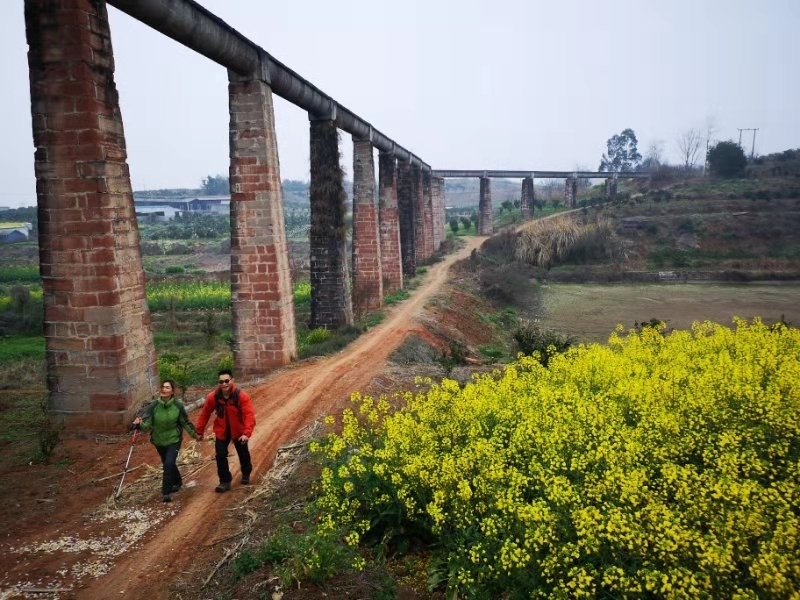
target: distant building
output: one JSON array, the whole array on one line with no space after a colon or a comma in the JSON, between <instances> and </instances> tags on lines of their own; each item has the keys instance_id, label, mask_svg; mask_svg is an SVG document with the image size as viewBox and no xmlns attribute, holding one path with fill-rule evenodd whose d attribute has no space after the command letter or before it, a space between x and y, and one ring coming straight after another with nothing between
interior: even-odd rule
<instances>
[{"instance_id":1,"label":"distant building","mask_svg":"<svg viewBox=\"0 0 800 600\"><path fill-rule=\"evenodd\" d=\"M164 222L174 220L176 216L186 214L209 214L228 215L230 208L230 196L206 196L204 197L182 198L134 198L135 211L138 218L146 219L146 222Z\"/></svg>"},{"instance_id":2,"label":"distant building","mask_svg":"<svg viewBox=\"0 0 800 600\"><path fill-rule=\"evenodd\" d=\"M29 241L32 228L32 223L0 223L0 244L7 244L25 241Z\"/></svg>"}]
</instances>

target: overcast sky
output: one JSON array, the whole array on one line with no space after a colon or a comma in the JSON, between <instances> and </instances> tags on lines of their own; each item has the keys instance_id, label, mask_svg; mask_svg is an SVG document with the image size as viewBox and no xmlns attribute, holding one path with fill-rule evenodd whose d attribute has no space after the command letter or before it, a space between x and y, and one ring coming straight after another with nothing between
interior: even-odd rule
<instances>
[{"instance_id":1,"label":"overcast sky","mask_svg":"<svg viewBox=\"0 0 800 600\"><path fill-rule=\"evenodd\" d=\"M687 129L713 127L713 139L739 139L739 128L756 128L756 155L800 147L800 0L608 0L604 2L521 0L409 0L393 3L370 0L201 0L201 4L330 96L437 169L596 170L608 138L628 127L636 131L641 154L658 142L666 159L678 162L677 140ZM225 69L108 6L133 190L199 186L204 176L228 173L227 75ZM2 124L0 150L0 206L36 205L23 0L3 0L0 4L0 66ZM275 96L275 110L282 179L309 180L307 113ZM343 168L352 174L351 137L342 131ZM753 132L744 131L741 140L749 155Z\"/></svg>"}]
</instances>

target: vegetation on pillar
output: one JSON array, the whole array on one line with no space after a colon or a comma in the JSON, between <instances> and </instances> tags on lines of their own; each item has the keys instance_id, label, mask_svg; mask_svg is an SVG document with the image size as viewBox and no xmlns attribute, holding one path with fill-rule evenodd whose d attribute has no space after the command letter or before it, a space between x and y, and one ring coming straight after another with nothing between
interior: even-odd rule
<instances>
[{"instance_id":1,"label":"vegetation on pillar","mask_svg":"<svg viewBox=\"0 0 800 600\"><path fill-rule=\"evenodd\" d=\"M318 121L311 123L316 132L311 138L310 157L311 172L310 195L312 199L324 199L324 202L315 203L311 218L311 230L331 241L344 242L346 238L346 225L345 220L347 196L343 184L343 172L340 165L338 145L339 139L338 131L333 123L328 121Z\"/></svg>"},{"instance_id":2,"label":"vegetation on pillar","mask_svg":"<svg viewBox=\"0 0 800 600\"><path fill-rule=\"evenodd\" d=\"M709 168L712 174L724 178L731 178L743 175L747 164L747 160L743 150L739 145L731 141L723 141L718 143L709 150L708 157Z\"/></svg>"},{"instance_id":3,"label":"vegetation on pillar","mask_svg":"<svg viewBox=\"0 0 800 600\"><path fill-rule=\"evenodd\" d=\"M607 140L607 153L603 153L598 171L617 172L633 171L639 168L642 157L637 148L638 141L633 129L627 128L619 134L613 136Z\"/></svg>"},{"instance_id":4,"label":"vegetation on pillar","mask_svg":"<svg viewBox=\"0 0 800 600\"><path fill-rule=\"evenodd\" d=\"M346 214L346 195L343 184L343 174L339 161L338 131L332 121L311 121L310 150L311 176L310 190L311 204L310 250L311 262L311 327L324 326L334 328L352 324L353 314L350 294L349 271L345 250L347 229Z\"/></svg>"}]
</instances>

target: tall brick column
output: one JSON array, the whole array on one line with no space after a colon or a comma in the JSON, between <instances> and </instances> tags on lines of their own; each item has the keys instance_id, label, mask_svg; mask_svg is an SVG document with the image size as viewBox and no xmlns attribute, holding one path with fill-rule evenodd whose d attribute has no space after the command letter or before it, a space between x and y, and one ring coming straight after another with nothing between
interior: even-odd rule
<instances>
[{"instance_id":1,"label":"tall brick column","mask_svg":"<svg viewBox=\"0 0 800 600\"><path fill-rule=\"evenodd\" d=\"M361 315L369 311L378 309L382 306L383 292L378 216L375 201L375 176L373 147L370 141L353 138L353 159L354 163L353 178L353 239L352 246L353 310L355 315Z\"/></svg>"},{"instance_id":2,"label":"tall brick column","mask_svg":"<svg viewBox=\"0 0 800 600\"><path fill-rule=\"evenodd\" d=\"M255 77L242 77L229 70L230 155L231 279L234 346L233 351L237 378L263 377L271 368L288 363L297 353L294 307L288 249L284 223L279 162L271 88L266 73Z\"/></svg>"},{"instance_id":3,"label":"tall brick column","mask_svg":"<svg viewBox=\"0 0 800 600\"><path fill-rule=\"evenodd\" d=\"M346 230L345 219L347 198L343 182L343 174L339 161L338 132L334 121L327 119L317 119L311 115L310 132L310 208L311 212L310 239L311 319L311 327L327 327L333 329L353 324L353 315L349 267L346 252Z\"/></svg>"},{"instance_id":4,"label":"tall brick column","mask_svg":"<svg viewBox=\"0 0 800 600\"><path fill-rule=\"evenodd\" d=\"M530 220L533 216L534 210L534 181L532 177L527 177L522 180L520 208L521 210L521 219L524 221Z\"/></svg>"},{"instance_id":5,"label":"tall brick column","mask_svg":"<svg viewBox=\"0 0 800 600\"><path fill-rule=\"evenodd\" d=\"M105 2L94 0L64 0L57 2L26 0L25 11L32 106L32 121L39 224L40 269L43 285L49 415L73 434L118 431L129 423L132 413L159 390L158 377L128 165L122 119L114 79L114 62Z\"/></svg>"},{"instance_id":6,"label":"tall brick column","mask_svg":"<svg viewBox=\"0 0 800 600\"><path fill-rule=\"evenodd\" d=\"M493 231L493 213L490 180L488 177L480 177L479 207L479 235L492 235Z\"/></svg>"},{"instance_id":7,"label":"tall brick column","mask_svg":"<svg viewBox=\"0 0 800 600\"><path fill-rule=\"evenodd\" d=\"M383 290L384 294L390 294L403 288L403 273L400 249L400 232L398 206L397 162L391 153L379 152L379 228L380 232Z\"/></svg>"},{"instance_id":8,"label":"tall brick column","mask_svg":"<svg viewBox=\"0 0 800 600\"><path fill-rule=\"evenodd\" d=\"M609 199L615 199L617 194L617 177L612 177L607 179L606 180L606 185L607 195Z\"/></svg>"},{"instance_id":9,"label":"tall brick column","mask_svg":"<svg viewBox=\"0 0 800 600\"><path fill-rule=\"evenodd\" d=\"M414 250L415 264L419 265L423 263L427 257L426 252L427 247L425 222L426 214L426 202L422 168L418 165L412 164L411 170L414 183L414 195L413 199L414 211Z\"/></svg>"},{"instance_id":10,"label":"tall brick column","mask_svg":"<svg viewBox=\"0 0 800 600\"><path fill-rule=\"evenodd\" d=\"M570 177L565 180L565 208L575 208L576 203L577 191L577 179L574 177Z\"/></svg>"},{"instance_id":11,"label":"tall brick column","mask_svg":"<svg viewBox=\"0 0 800 600\"><path fill-rule=\"evenodd\" d=\"M434 253L438 252L441 248L442 243L445 238L443 206L444 186L444 179L439 177L432 177L431 182L431 198L433 213L433 249Z\"/></svg>"},{"instance_id":12,"label":"tall brick column","mask_svg":"<svg viewBox=\"0 0 800 600\"><path fill-rule=\"evenodd\" d=\"M399 229L400 235L402 268L404 277L414 277L416 273L415 226L416 178L410 163L398 161L398 179L397 184L398 190Z\"/></svg>"},{"instance_id":13,"label":"tall brick column","mask_svg":"<svg viewBox=\"0 0 800 600\"><path fill-rule=\"evenodd\" d=\"M433 220L434 216L432 192L431 172L423 170L421 174L422 186L423 219L424 247L424 255L426 259L430 259L434 253L434 231Z\"/></svg>"}]
</instances>

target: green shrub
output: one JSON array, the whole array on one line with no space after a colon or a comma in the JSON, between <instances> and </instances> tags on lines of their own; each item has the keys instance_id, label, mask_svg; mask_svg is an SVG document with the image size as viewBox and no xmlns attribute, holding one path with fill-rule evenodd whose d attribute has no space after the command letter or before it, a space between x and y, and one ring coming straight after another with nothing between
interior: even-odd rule
<instances>
[{"instance_id":1,"label":"green shrub","mask_svg":"<svg viewBox=\"0 0 800 600\"><path fill-rule=\"evenodd\" d=\"M409 293L406 289L402 289L397 291L390 294L384 295L384 305L391 305L396 304L410 297Z\"/></svg>"},{"instance_id":2,"label":"green shrub","mask_svg":"<svg viewBox=\"0 0 800 600\"><path fill-rule=\"evenodd\" d=\"M512 336L522 354L534 356L546 367L552 356L565 351L574 344L575 340L572 336L566 336L542 327L537 321L520 320Z\"/></svg>"},{"instance_id":3,"label":"green shrub","mask_svg":"<svg viewBox=\"0 0 800 600\"><path fill-rule=\"evenodd\" d=\"M717 176L727 178L743 176L747 165L747 160L743 150L739 145L731 141L721 141L708 150L708 157L709 169L711 173Z\"/></svg>"},{"instance_id":4,"label":"green shrub","mask_svg":"<svg viewBox=\"0 0 800 600\"><path fill-rule=\"evenodd\" d=\"M329 340L332 336L332 332L326 327L318 327L308 332L305 338L306 343L311 344L317 344L325 342Z\"/></svg>"},{"instance_id":5,"label":"green shrub","mask_svg":"<svg viewBox=\"0 0 800 600\"><path fill-rule=\"evenodd\" d=\"M353 571L353 566L362 564L354 550L327 537L318 535L313 532L296 533L285 524L280 526L258 548L244 550L232 561L231 568L234 580L237 581L267 565L272 566L282 586L289 588L309 581L318 584L322 584L339 574Z\"/></svg>"},{"instance_id":6,"label":"green shrub","mask_svg":"<svg viewBox=\"0 0 800 600\"><path fill-rule=\"evenodd\" d=\"M40 281L40 274L38 266L28 266L6 265L0 268L0 283L25 282L35 283Z\"/></svg>"}]
</instances>

